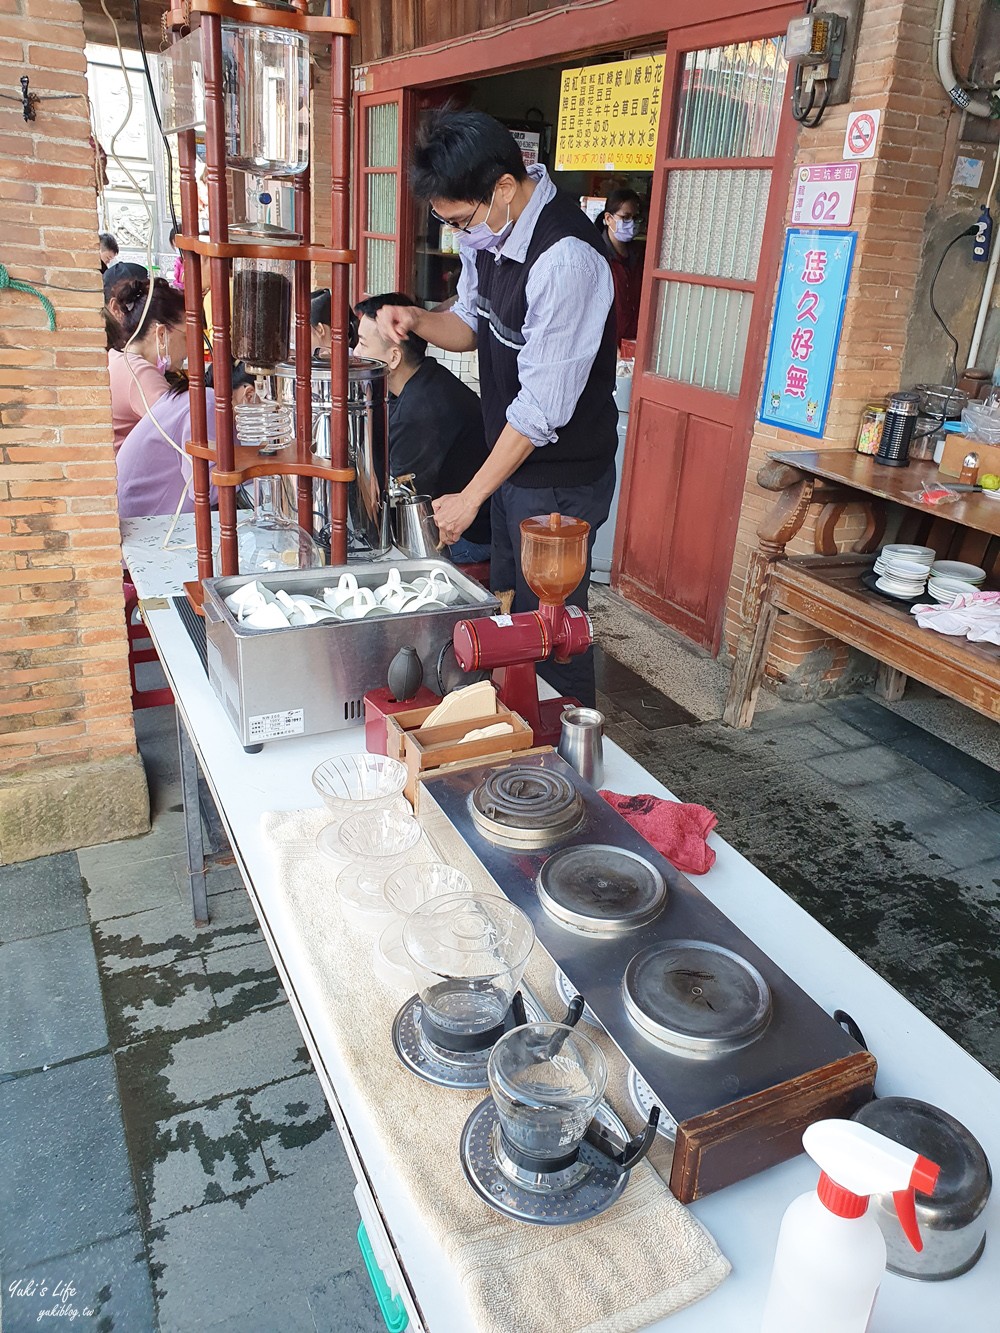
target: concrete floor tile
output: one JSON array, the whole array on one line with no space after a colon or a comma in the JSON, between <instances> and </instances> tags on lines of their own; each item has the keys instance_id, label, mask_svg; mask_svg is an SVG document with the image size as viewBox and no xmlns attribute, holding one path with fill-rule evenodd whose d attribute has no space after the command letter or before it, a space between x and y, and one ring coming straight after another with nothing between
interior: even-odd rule
<instances>
[{"instance_id":1,"label":"concrete floor tile","mask_svg":"<svg viewBox=\"0 0 1000 1333\"><path fill-rule=\"evenodd\" d=\"M301 1327L315 1333L315 1324L298 1322L308 1314L306 1295L329 1276L362 1266L356 1240L358 1216L353 1198L353 1178L340 1153L330 1152L326 1165L262 1187L238 1202L225 1199L173 1217L149 1233L150 1258L155 1272L161 1333L194 1333L242 1329L249 1333L291 1333ZM269 1311L287 1309L284 1323L271 1326Z\"/></svg>"},{"instance_id":2,"label":"concrete floor tile","mask_svg":"<svg viewBox=\"0 0 1000 1333\"><path fill-rule=\"evenodd\" d=\"M989 859L1000 858L1000 815L983 807L969 809L967 804L963 809L944 814L914 831L914 836L926 848L952 866L963 868Z\"/></svg>"},{"instance_id":3,"label":"concrete floor tile","mask_svg":"<svg viewBox=\"0 0 1000 1333\"><path fill-rule=\"evenodd\" d=\"M210 904L211 920L208 927L195 928L190 909L186 904L177 903L95 923L94 932L101 969L105 974L140 969L161 967L179 958L237 947L260 940L260 931L246 892L241 889L215 895Z\"/></svg>"},{"instance_id":4,"label":"concrete floor tile","mask_svg":"<svg viewBox=\"0 0 1000 1333\"><path fill-rule=\"evenodd\" d=\"M918 767L885 746L869 746L806 761L809 767L831 782L844 787L854 787L875 782L899 781L909 777L917 771Z\"/></svg>"},{"instance_id":5,"label":"concrete floor tile","mask_svg":"<svg viewBox=\"0 0 1000 1333\"><path fill-rule=\"evenodd\" d=\"M316 1333L380 1333L385 1328L367 1270L363 1267L336 1274L323 1284L310 1291L308 1299L315 1324Z\"/></svg>"},{"instance_id":6,"label":"concrete floor tile","mask_svg":"<svg viewBox=\"0 0 1000 1333\"><path fill-rule=\"evenodd\" d=\"M268 1172L250 1113L250 1103L247 1097L236 1097L208 1106L198 1107L156 1124L153 1133L153 1158L147 1201L151 1222L157 1223L177 1213L241 1194L252 1187L269 1182Z\"/></svg>"},{"instance_id":7,"label":"concrete floor tile","mask_svg":"<svg viewBox=\"0 0 1000 1333\"><path fill-rule=\"evenodd\" d=\"M209 979L201 955L180 957L162 967L153 969L145 967L107 975L104 986L112 1043L116 1049L158 1033L173 1032L189 1033L215 1017L216 1011Z\"/></svg>"},{"instance_id":8,"label":"concrete floor tile","mask_svg":"<svg viewBox=\"0 0 1000 1333\"><path fill-rule=\"evenodd\" d=\"M1000 1078L1000 1008L993 1011L960 1021L952 1026L950 1033L954 1040L996 1076Z\"/></svg>"},{"instance_id":9,"label":"concrete floor tile","mask_svg":"<svg viewBox=\"0 0 1000 1333\"><path fill-rule=\"evenodd\" d=\"M162 856L151 860L130 859L119 850L121 844L110 844L115 850L109 852L101 847L82 850L78 853L87 896L87 907L92 921L97 922L181 901L180 876L186 870L186 857L175 855Z\"/></svg>"},{"instance_id":10,"label":"concrete floor tile","mask_svg":"<svg viewBox=\"0 0 1000 1333\"><path fill-rule=\"evenodd\" d=\"M233 1017L259 1007L269 1006L284 998L284 991L278 977L268 945L262 940L210 953L205 959L208 979L217 1009L225 1017Z\"/></svg>"},{"instance_id":11,"label":"concrete floor tile","mask_svg":"<svg viewBox=\"0 0 1000 1333\"><path fill-rule=\"evenodd\" d=\"M3 1127L4 1148L0 1155L0 1251L4 1256L4 1274L124 1233L136 1225L137 1213L118 1099L113 1058L109 1055L93 1057L0 1084L0 1123Z\"/></svg>"},{"instance_id":12,"label":"concrete floor tile","mask_svg":"<svg viewBox=\"0 0 1000 1333\"><path fill-rule=\"evenodd\" d=\"M339 1138L333 1131L333 1121L318 1078L311 1072L267 1086L249 1097L257 1138L272 1176L290 1176L303 1169L309 1170L316 1159L325 1162L331 1155L344 1154ZM344 1156L343 1169L349 1173L350 1169Z\"/></svg>"},{"instance_id":13,"label":"concrete floor tile","mask_svg":"<svg viewBox=\"0 0 1000 1333\"><path fill-rule=\"evenodd\" d=\"M108 1038L98 973L89 927L81 926L0 945L0 1062L0 1074L40 1068L108 1047Z\"/></svg>"},{"instance_id":14,"label":"concrete floor tile","mask_svg":"<svg viewBox=\"0 0 1000 1333\"><path fill-rule=\"evenodd\" d=\"M846 788L843 796L869 815L890 822L900 822L912 831L937 822L946 814L966 808L969 800L958 788L927 771L919 769L901 781L890 782L876 781Z\"/></svg>"},{"instance_id":15,"label":"concrete floor tile","mask_svg":"<svg viewBox=\"0 0 1000 1333\"><path fill-rule=\"evenodd\" d=\"M79 866L75 852L67 852L0 867L0 943L42 934L69 927L87 924L88 919Z\"/></svg>"},{"instance_id":16,"label":"concrete floor tile","mask_svg":"<svg viewBox=\"0 0 1000 1333\"><path fill-rule=\"evenodd\" d=\"M208 1032L176 1042L170 1047L170 1059L163 1071L167 1091L179 1106L197 1105L218 1096L256 1090L270 1083L299 1074L308 1067L308 1057L290 1007L284 1002L269 1009L254 1010L214 1032Z\"/></svg>"},{"instance_id":17,"label":"concrete floor tile","mask_svg":"<svg viewBox=\"0 0 1000 1333\"><path fill-rule=\"evenodd\" d=\"M37 1333L38 1328L65 1326L95 1331L119 1329L126 1333L157 1333L151 1285L142 1233L134 1228L125 1234L81 1248L66 1256L27 1266L15 1274L5 1271L4 1333ZM9 1293L10 1282L36 1283L39 1289L32 1297ZM42 1311L62 1310L62 1314L42 1315Z\"/></svg>"}]
</instances>

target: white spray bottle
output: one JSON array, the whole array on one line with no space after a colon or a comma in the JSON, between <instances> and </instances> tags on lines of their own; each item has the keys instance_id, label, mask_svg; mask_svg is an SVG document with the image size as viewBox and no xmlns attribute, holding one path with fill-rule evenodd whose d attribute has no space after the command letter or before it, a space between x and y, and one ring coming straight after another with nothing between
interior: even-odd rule
<instances>
[{"instance_id":1,"label":"white spray bottle","mask_svg":"<svg viewBox=\"0 0 1000 1333\"><path fill-rule=\"evenodd\" d=\"M915 1217L914 1190L932 1193L940 1168L917 1153L854 1121L824 1120L807 1127L803 1135L803 1147L822 1170L817 1189L801 1195L788 1206L781 1223L770 1284L761 1327L763 1333L865 1333L886 1265L886 1246L877 1222L868 1213L869 1195L892 1193L901 1225L915 1251L923 1248Z\"/></svg>"}]
</instances>

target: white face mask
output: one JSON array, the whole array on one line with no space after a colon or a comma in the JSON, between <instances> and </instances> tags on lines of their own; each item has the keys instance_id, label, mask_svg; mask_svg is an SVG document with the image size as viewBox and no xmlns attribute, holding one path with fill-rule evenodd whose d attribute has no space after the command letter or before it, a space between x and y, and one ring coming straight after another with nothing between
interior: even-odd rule
<instances>
[{"instance_id":1,"label":"white face mask","mask_svg":"<svg viewBox=\"0 0 1000 1333\"><path fill-rule=\"evenodd\" d=\"M498 231L493 231L485 220L469 229L466 233L460 235L460 243L475 251L498 248L506 238L513 225L510 215L510 204L507 208L507 218ZM490 201L486 216L488 218L492 210L497 187L495 186Z\"/></svg>"},{"instance_id":2,"label":"white face mask","mask_svg":"<svg viewBox=\"0 0 1000 1333\"><path fill-rule=\"evenodd\" d=\"M622 243L626 243L632 241L635 235L635 228L636 224L634 219L621 219L613 215L614 229L615 238Z\"/></svg>"}]
</instances>

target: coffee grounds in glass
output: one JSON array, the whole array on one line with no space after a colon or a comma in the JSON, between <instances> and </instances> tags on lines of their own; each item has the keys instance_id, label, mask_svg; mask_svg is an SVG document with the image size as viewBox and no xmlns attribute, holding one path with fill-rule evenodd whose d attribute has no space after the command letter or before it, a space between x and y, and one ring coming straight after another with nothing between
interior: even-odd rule
<instances>
[{"instance_id":1,"label":"coffee grounds in glass","mask_svg":"<svg viewBox=\"0 0 1000 1333\"><path fill-rule=\"evenodd\" d=\"M291 300L292 291L289 279L281 273L254 268L241 267L234 277L233 290L233 356L249 366L269 368L288 359L290 346Z\"/></svg>"}]
</instances>

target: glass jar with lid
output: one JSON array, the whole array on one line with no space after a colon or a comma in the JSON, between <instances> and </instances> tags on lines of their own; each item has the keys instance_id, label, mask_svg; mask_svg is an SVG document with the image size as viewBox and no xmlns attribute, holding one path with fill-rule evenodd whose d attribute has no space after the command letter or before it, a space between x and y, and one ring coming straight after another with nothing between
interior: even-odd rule
<instances>
[{"instance_id":1,"label":"glass jar with lid","mask_svg":"<svg viewBox=\"0 0 1000 1333\"><path fill-rule=\"evenodd\" d=\"M309 161L309 67L308 40L302 33L226 20L222 23L223 88L225 111L227 165L261 176L282 177L299 175L307 170ZM291 10L293 6L272 2L266 8Z\"/></svg>"},{"instance_id":2,"label":"glass jar with lid","mask_svg":"<svg viewBox=\"0 0 1000 1333\"><path fill-rule=\"evenodd\" d=\"M886 399L869 401L864 407L859 425L856 443L856 451L861 454L875 455L878 451L886 410Z\"/></svg>"}]
</instances>

